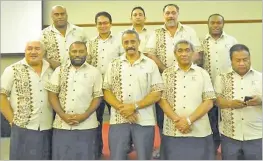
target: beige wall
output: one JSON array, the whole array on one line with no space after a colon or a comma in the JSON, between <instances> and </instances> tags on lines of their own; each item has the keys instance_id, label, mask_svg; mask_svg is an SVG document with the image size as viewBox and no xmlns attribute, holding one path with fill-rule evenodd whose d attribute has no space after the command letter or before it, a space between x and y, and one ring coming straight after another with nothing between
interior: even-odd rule
<instances>
[{"instance_id":1,"label":"beige wall","mask_svg":"<svg viewBox=\"0 0 263 161\"><path fill-rule=\"evenodd\" d=\"M162 9L165 4L174 3L174 1L44 1L44 11L43 15L44 19L44 24L47 25L51 24L50 14L52 5L62 5L66 7L68 12L70 22L76 24L93 24L95 14L100 11L107 11L112 15L113 23L124 23L130 22L130 13L132 8L136 6L142 6L145 10L148 23L149 22L159 22L163 21L162 14ZM262 1L185 1L176 1L180 8L180 12L179 19L183 21L202 21L207 20L208 16L213 13L219 13L223 15L226 20L233 20L262 19ZM243 43L250 48L252 57L252 63L255 69L262 71L262 23L246 23L242 24L225 24L225 32L235 37L241 43ZM201 24L194 25L191 25L196 31L199 37L202 39L207 32L207 25ZM1 58L1 73L6 66L13 62L18 60L19 58L14 57L10 58ZM90 37L94 37L97 33L95 27L85 27L85 30ZM129 27L130 26L113 26L111 31L115 34ZM152 30L160 26L146 26Z\"/></svg>"}]
</instances>

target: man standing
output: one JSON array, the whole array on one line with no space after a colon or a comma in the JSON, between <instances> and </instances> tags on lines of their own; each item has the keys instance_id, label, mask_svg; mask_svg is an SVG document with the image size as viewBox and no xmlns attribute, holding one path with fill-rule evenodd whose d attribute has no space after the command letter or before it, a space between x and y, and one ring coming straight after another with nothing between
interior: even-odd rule
<instances>
[{"instance_id":1,"label":"man standing","mask_svg":"<svg viewBox=\"0 0 263 161\"><path fill-rule=\"evenodd\" d=\"M151 31L145 28L145 25L146 17L144 9L142 7L138 6L133 8L131 14L131 19L132 25L131 29L136 31L139 35L140 41L139 51L143 53L147 52L146 51L146 45L152 33Z\"/></svg>"},{"instance_id":2,"label":"man standing","mask_svg":"<svg viewBox=\"0 0 263 161\"><path fill-rule=\"evenodd\" d=\"M220 123L221 142L222 154L222 159L227 160L237 160L241 156L243 160L262 160L262 90L262 73L256 71L251 67L250 54L248 47L242 44L236 44L230 48L230 58L232 66L232 70L226 73L221 74L216 77L215 88L217 95L217 104L219 108L220 106L222 120Z\"/></svg>"},{"instance_id":3,"label":"man standing","mask_svg":"<svg viewBox=\"0 0 263 161\"><path fill-rule=\"evenodd\" d=\"M38 41L34 40L28 42L25 49L25 58L22 60L6 68L1 77L1 112L10 124L11 128L10 149L9 160L51 160L51 145L53 113L48 101L48 93L44 88L44 84L50 77L53 71L49 66L49 63L43 59L44 53L43 45Z\"/></svg>"},{"instance_id":4,"label":"man standing","mask_svg":"<svg viewBox=\"0 0 263 161\"><path fill-rule=\"evenodd\" d=\"M129 150L131 137L135 147L139 161L140 160L152 159L152 154L154 139L154 131L155 119L154 115L153 104L159 100L163 86L162 80L156 64L151 60L138 51L139 43L139 36L135 30L126 30L122 36L122 45L125 50L125 54L111 62L105 76L103 86L105 99L112 107L110 120L109 143L111 159L115 160L122 159L122 160L127 158L127 153Z\"/></svg>"},{"instance_id":5,"label":"man standing","mask_svg":"<svg viewBox=\"0 0 263 161\"><path fill-rule=\"evenodd\" d=\"M53 21L53 24L46 28L42 31L41 40L45 46L47 52L46 56L46 60L50 63L51 67L54 69L60 65L67 62L69 60L68 55L69 46L73 43L71 42L80 41L88 41L88 39L83 29L72 24L68 22L68 15L65 7L57 5L59 6L56 6L52 7L51 17Z\"/></svg>"},{"instance_id":6,"label":"man standing","mask_svg":"<svg viewBox=\"0 0 263 161\"><path fill-rule=\"evenodd\" d=\"M164 121L162 148L161 158L165 160L211 160L215 159L212 134L207 113L212 107L215 96L214 90L208 73L203 69L193 64L191 59L194 51L194 47L189 41L181 40L175 45L174 52L178 63L164 70L163 75L162 74L165 87L162 97L159 103L165 114Z\"/></svg>"},{"instance_id":7,"label":"man standing","mask_svg":"<svg viewBox=\"0 0 263 161\"><path fill-rule=\"evenodd\" d=\"M146 46L148 52L147 56L155 61L161 73L168 67L172 66L176 61L175 57L174 56L174 51L173 51L175 43L179 41L180 40L187 40L193 43L195 47L196 55L200 50L200 43L196 33L191 27L184 25L181 24L178 20L179 11L179 7L177 5L173 4L168 4L163 7L163 9L164 25L160 28L155 30L155 33L151 35L148 42ZM163 112L158 105L157 103L156 105L156 109L157 123L161 133L162 133L163 125L163 118L164 120ZM159 156L158 154L157 157Z\"/></svg>"},{"instance_id":8,"label":"man standing","mask_svg":"<svg viewBox=\"0 0 263 161\"><path fill-rule=\"evenodd\" d=\"M206 36L204 41L201 43L203 51L204 51L203 58L204 61L203 64L204 69L208 72L212 80L213 85L216 77L216 76L223 72L227 72L231 68L231 64L229 56L229 50L233 45L237 43L237 40L233 37L227 34L223 31L224 23L224 18L222 15L218 14L213 14L209 16L208 21L208 26L209 32ZM218 127L218 107L214 106L208 113L213 133L213 137L215 144L215 149L219 148L220 142L220 137Z\"/></svg>"},{"instance_id":9,"label":"man standing","mask_svg":"<svg viewBox=\"0 0 263 161\"><path fill-rule=\"evenodd\" d=\"M121 48L122 48L118 38L111 34L112 19L111 15L107 12L100 12L96 14L95 19L96 27L98 31L98 36L91 40L89 44L89 51L90 49L89 55L87 61L92 65L98 69L99 69L103 77L104 77L105 73L108 68L110 62L121 55ZM97 109L96 111L97 115L97 118L100 124L98 128L98 158L100 158L103 149L102 130L103 120L103 116L105 107L105 103L108 107L109 113L110 111L110 105L106 102L103 100L100 105Z\"/></svg>"},{"instance_id":10,"label":"man standing","mask_svg":"<svg viewBox=\"0 0 263 161\"><path fill-rule=\"evenodd\" d=\"M98 124L96 116L94 112L97 108L99 106L102 94L102 78L98 69L90 65L86 62L87 50L85 43L77 41L72 44L69 49L70 62L59 67L54 72L50 80L46 85L46 89L49 90L49 100L56 114L53 126L54 129L52 141L52 159L57 160L94 160L97 149L95 143L97 132L97 128Z\"/></svg>"}]
</instances>

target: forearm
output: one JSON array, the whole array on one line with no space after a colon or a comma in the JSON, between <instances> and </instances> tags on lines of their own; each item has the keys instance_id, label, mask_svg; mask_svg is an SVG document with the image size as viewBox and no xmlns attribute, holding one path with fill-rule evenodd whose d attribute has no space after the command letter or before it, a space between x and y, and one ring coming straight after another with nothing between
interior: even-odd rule
<instances>
[{"instance_id":1,"label":"forearm","mask_svg":"<svg viewBox=\"0 0 263 161\"><path fill-rule=\"evenodd\" d=\"M119 110L119 108L118 108L120 104L121 106L122 102L118 100L112 92L108 90L103 90L104 94L104 100L111 105L114 109Z\"/></svg>"},{"instance_id":2,"label":"forearm","mask_svg":"<svg viewBox=\"0 0 263 161\"><path fill-rule=\"evenodd\" d=\"M14 117L12 108L9 101L8 100L6 95L4 94L2 94L0 95L1 99L1 112L8 122L11 123L13 122L13 117Z\"/></svg>"},{"instance_id":3,"label":"forearm","mask_svg":"<svg viewBox=\"0 0 263 161\"><path fill-rule=\"evenodd\" d=\"M161 94L161 92L157 91L159 92L152 92L150 93L141 100L135 103L139 106L139 109L141 109L149 106L155 103L160 100Z\"/></svg>"},{"instance_id":4,"label":"forearm","mask_svg":"<svg viewBox=\"0 0 263 161\"><path fill-rule=\"evenodd\" d=\"M172 120L177 120L179 117L174 111L172 107L170 105L166 99L162 99L162 97L158 103L163 111L166 115L166 116Z\"/></svg>"},{"instance_id":5,"label":"forearm","mask_svg":"<svg viewBox=\"0 0 263 161\"><path fill-rule=\"evenodd\" d=\"M204 116L206 114L207 114L209 110L213 107L213 100L206 100L202 102L197 108L189 117L189 118L191 122L192 123Z\"/></svg>"},{"instance_id":6,"label":"forearm","mask_svg":"<svg viewBox=\"0 0 263 161\"><path fill-rule=\"evenodd\" d=\"M50 92L48 92L48 98L51 105L54 110L60 117L65 113L61 106L59 99L56 93Z\"/></svg>"},{"instance_id":7,"label":"forearm","mask_svg":"<svg viewBox=\"0 0 263 161\"><path fill-rule=\"evenodd\" d=\"M101 100L101 97L95 97L97 98L93 98L93 100L92 100L90 105L88 109L86 110L85 114L87 118L95 111L96 111L96 110L99 106L101 102L102 98Z\"/></svg>"},{"instance_id":8,"label":"forearm","mask_svg":"<svg viewBox=\"0 0 263 161\"><path fill-rule=\"evenodd\" d=\"M220 108L224 109L227 108L231 108L231 100L228 100L224 98L219 96L220 97L217 97L216 101L216 105Z\"/></svg>"}]
</instances>

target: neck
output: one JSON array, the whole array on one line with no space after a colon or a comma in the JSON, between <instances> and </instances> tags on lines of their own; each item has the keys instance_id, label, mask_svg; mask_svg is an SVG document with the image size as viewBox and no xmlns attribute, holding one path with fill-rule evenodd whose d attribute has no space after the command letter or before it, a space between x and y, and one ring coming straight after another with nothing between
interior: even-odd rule
<instances>
[{"instance_id":1,"label":"neck","mask_svg":"<svg viewBox=\"0 0 263 161\"><path fill-rule=\"evenodd\" d=\"M128 61L132 64L137 60L139 59L140 55L140 53L138 52L134 54L126 54L126 57Z\"/></svg>"},{"instance_id":2,"label":"neck","mask_svg":"<svg viewBox=\"0 0 263 161\"><path fill-rule=\"evenodd\" d=\"M63 26L60 27L56 26L55 27L63 36L65 34L67 29L67 25Z\"/></svg>"},{"instance_id":3,"label":"neck","mask_svg":"<svg viewBox=\"0 0 263 161\"><path fill-rule=\"evenodd\" d=\"M135 30L135 31L139 33L143 31L144 27L144 25L136 24L134 24L133 27Z\"/></svg>"},{"instance_id":4,"label":"neck","mask_svg":"<svg viewBox=\"0 0 263 161\"><path fill-rule=\"evenodd\" d=\"M188 71L190 69L191 65L192 64L179 64L178 62L178 65L180 68L181 69L184 71Z\"/></svg>"},{"instance_id":5,"label":"neck","mask_svg":"<svg viewBox=\"0 0 263 161\"><path fill-rule=\"evenodd\" d=\"M111 32L107 32L109 33L99 33L100 38L104 40L106 39L110 36Z\"/></svg>"},{"instance_id":6,"label":"neck","mask_svg":"<svg viewBox=\"0 0 263 161\"><path fill-rule=\"evenodd\" d=\"M210 32L211 37L216 40L220 38L222 34L222 32L219 34L211 34Z\"/></svg>"}]
</instances>

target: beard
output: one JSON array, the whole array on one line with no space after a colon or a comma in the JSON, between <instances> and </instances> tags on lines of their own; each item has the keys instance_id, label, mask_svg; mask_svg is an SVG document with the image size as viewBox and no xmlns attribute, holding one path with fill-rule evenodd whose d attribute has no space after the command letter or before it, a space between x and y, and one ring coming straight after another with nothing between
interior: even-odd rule
<instances>
[{"instance_id":1,"label":"beard","mask_svg":"<svg viewBox=\"0 0 263 161\"><path fill-rule=\"evenodd\" d=\"M176 24L175 20L169 20L166 22L166 26L171 27L177 26L176 25Z\"/></svg>"},{"instance_id":2,"label":"beard","mask_svg":"<svg viewBox=\"0 0 263 161\"><path fill-rule=\"evenodd\" d=\"M80 66L85 63L86 59L86 55L85 57L71 58L70 61L71 59L71 64L74 66Z\"/></svg>"}]
</instances>

